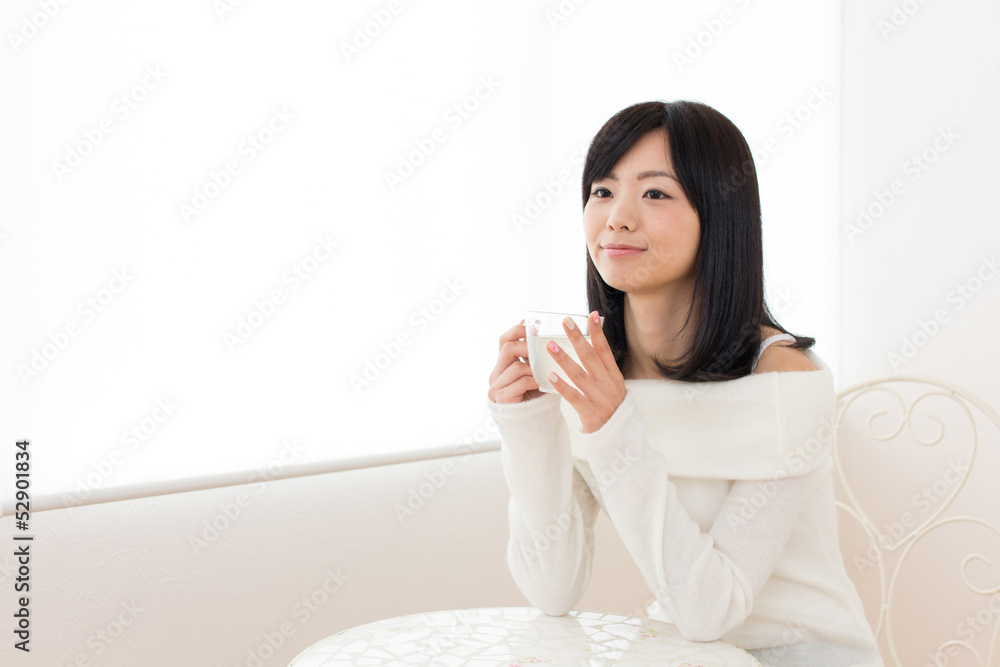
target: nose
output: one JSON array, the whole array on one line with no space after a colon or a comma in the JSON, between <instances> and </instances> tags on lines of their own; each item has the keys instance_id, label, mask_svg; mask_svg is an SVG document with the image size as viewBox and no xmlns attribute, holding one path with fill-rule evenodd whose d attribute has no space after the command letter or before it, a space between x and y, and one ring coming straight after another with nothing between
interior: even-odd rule
<instances>
[{"instance_id":1,"label":"nose","mask_svg":"<svg viewBox=\"0 0 1000 667\"><path fill-rule=\"evenodd\" d=\"M633 208L627 203L624 197L616 202L609 214L607 222L608 228L612 230L626 229L630 231L635 231L637 224L637 220Z\"/></svg>"}]
</instances>

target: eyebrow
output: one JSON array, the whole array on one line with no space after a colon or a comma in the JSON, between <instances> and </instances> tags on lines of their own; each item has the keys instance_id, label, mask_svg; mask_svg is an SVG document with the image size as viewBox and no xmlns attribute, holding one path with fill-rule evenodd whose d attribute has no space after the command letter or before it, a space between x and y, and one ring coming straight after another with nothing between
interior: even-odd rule
<instances>
[{"instance_id":1,"label":"eyebrow","mask_svg":"<svg viewBox=\"0 0 1000 667\"><path fill-rule=\"evenodd\" d=\"M648 171L644 171L637 175L636 179L639 180L652 177L667 177L679 182L675 176L667 172L660 170L650 170ZM614 172L610 172L605 178L617 181L618 179Z\"/></svg>"}]
</instances>

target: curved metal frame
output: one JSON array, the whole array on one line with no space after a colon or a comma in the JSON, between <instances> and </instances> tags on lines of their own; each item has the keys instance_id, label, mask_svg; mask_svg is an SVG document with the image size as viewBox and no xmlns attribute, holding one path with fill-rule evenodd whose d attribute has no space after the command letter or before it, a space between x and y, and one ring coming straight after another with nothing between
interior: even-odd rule
<instances>
[{"instance_id":1,"label":"curved metal frame","mask_svg":"<svg viewBox=\"0 0 1000 667\"><path fill-rule=\"evenodd\" d=\"M880 589L880 604L878 621L874 631L876 639L885 631L889 649L897 667L902 667L897 651L891 623L892 602L899 574L913 548L927 535L941 526L957 522L970 522L984 526L1000 536L1000 529L979 517L967 516L954 516L939 520L940 516L960 494L972 472L978 446L978 436L975 419L968 405L976 406L1000 431L1000 414L976 396L955 384L936 378L925 376L889 376L856 384L837 393L837 407L834 456L837 473L848 502L837 499L836 505L857 521L865 531L868 539L881 550L892 552L902 549L887 585L884 558L877 558ZM942 396L953 401L963 409L969 420L972 431L972 451L967 470L952 493L941 504L934 513L895 544L886 545L879 531L858 502L841 468L839 439L840 427L847 411L859 397L880 390L893 396L903 409L903 416L898 426L889 435L877 435L871 426L875 418L887 414L887 410L878 410L869 415L866 425L869 436L880 441L887 441L899 435L905 425L915 442L925 447L933 447L944 438L945 425L941 419L929 413L927 417L939 425L938 437L928 440L921 439L913 429L912 420L914 408L922 401L931 396ZM1000 584L991 589L979 589L967 579L966 568L971 561L979 560L991 566L990 558L978 553L971 553L962 560L960 575L967 588L978 595L989 596L1000 592ZM907 382L927 384L935 388L926 390L907 405L902 396L887 385ZM940 644L935 654L935 660L949 646L961 646L974 655L980 667L985 667L982 657L976 649L964 641L950 640ZM997 642L1000 635L999 617L991 641L987 660L989 665L997 665Z\"/></svg>"}]
</instances>

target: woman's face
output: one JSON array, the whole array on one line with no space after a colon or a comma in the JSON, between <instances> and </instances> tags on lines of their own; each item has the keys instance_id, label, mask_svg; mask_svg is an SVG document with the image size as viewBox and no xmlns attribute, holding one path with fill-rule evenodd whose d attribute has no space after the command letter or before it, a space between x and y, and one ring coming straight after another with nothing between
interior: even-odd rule
<instances>
[{"instance_id":1,"label":"woman's face","mask_svg":"<svg viewBox=\"0 0 1000 667\"><path fill-rule=\"evenodd\" d=\"M689 281L693 284L700 234L699 217L675 179L666 132L658 130L646 134L622 156L608 176L594 182L583 214L585 234L591 258L605 282L615 288L631 294L660 292L666 286L683 286ZM605 247L610 244L623 244L642 248L641 252L622 254Z\"/></svg>"}]
</instances>

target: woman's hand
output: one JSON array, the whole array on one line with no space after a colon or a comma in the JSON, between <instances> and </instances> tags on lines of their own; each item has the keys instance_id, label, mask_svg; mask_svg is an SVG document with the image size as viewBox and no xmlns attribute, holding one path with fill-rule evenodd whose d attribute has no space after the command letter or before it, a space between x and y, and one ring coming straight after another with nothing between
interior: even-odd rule
<instances>
[{"instance_id":1,"label":"woman's hand","mask_svg":"<svg viewBox=\"0 0 1000 667\"><path fill-rule=\"evenodd\" d=\"M626 393L625 380L618 367L599 321L594 321L598 314L595 310L590 316L588 327L590 334L590 344L575 325L570 328L571 319L564 320L563 326L581 361L583 369L563 349L553 352L554 341L546 346L547 351L556 361L568 377L581 391L575 389L552 372L548 377L556 391L576 410L580 419L583 433L590 433L600 429L616 411L624 399Z\"/></svg>"},{"instance_id":2,"label":"woman's hand","mask_svg":"<svg viewBox=\"0 0 1000 667\"><path fill-rule=\"evenodd\" d=\"M489 378L490 386L488 392L489 400L496 403L518 403L537 398L543 395L533 377L529 364L521 359L526 359L528 355L524 319L522 321L505 332L499 339L499 353L496 365Z\"/></svg>"}]
</instances>

